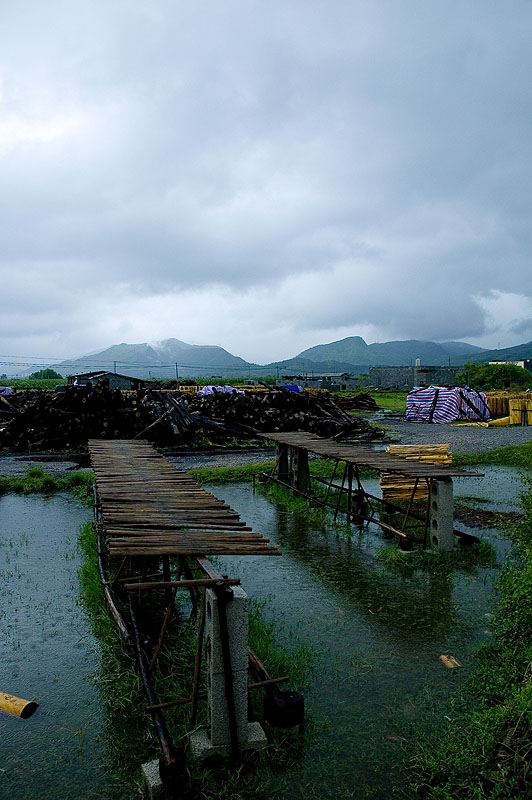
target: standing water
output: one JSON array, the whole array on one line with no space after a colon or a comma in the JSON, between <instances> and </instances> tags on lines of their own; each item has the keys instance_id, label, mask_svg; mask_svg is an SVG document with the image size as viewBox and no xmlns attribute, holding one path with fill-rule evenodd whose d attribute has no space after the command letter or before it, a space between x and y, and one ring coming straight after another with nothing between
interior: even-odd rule
<instances>
[{"instance_id":1,"label":"standing water","mask_svg":"<svg viewBox=\"0 0 532 800\"><path fill-rule=\"evenodd\" d=\"M101 797L104 786L102 735L105 719L97 687L92 679L100 670L99 648L92 635L86 612L81 604L78 577L80 558L77 542L80 525L90 518L90 511L75 499L65 495L43 496L4 495L0 497L0 554L1 558L0 605L0 691L37 701L41 707L27 721L0 711L1 768L0 773L0 798L12 800L47 798L86 800Z\"/></svg>"},{"instance_id":2,"label":"standing water","mask_svg":"<svg viewBox=\"0 0 532 800\"><path fill-rule=\"evenodd\" d=\"M287 776L283 796L291 798L389 798L391 789L405 781L401 765L414 754L417 732L443 734L455 724L449 705L473 668L475 647L489 639L489 615L497 569L472 567L467 570L441 566L431 570L418 570L407 578L391 573L377 557L377 550L388 543L374 524L348 538L339 534L331 524L319 525L254 491L246 484L209 488L238 511L247 522L281 548L282 557L225 558L223 571L242 578L243 588L253 597L266 602L263 612L274 622L280 643L289 649L302 642L314 653L315 665L306 696L306 706L317 728L307 739L300 764ZM446 654L454 655L463 666L447 670L439 656ZM499 534L493 530L479 533L495 545L501 544Z\"/></svg>"}]
</instances>

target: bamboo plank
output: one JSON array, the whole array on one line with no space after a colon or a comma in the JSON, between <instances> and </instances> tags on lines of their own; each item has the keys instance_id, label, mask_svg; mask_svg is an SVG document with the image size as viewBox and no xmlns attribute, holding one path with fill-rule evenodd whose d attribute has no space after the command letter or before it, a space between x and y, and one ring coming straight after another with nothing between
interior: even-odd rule
<instances>
[{"instance_id":1,"label":"bamboo plank","mask_svg":"<svg viewBox=\"0 0 532 800\"><path fill-rule=\"evenodd\" d=\"M113 556L154 556L173 555L204 556L212 554L237 555L276 555L281 553L262 534L254 532L229 505L206 491L188 474L178 470L159 454L146 442L122 440L95 441L89 441L89 449L95 473L101 520L105 531L109 554Z\"/></svg>"}]
</instances>

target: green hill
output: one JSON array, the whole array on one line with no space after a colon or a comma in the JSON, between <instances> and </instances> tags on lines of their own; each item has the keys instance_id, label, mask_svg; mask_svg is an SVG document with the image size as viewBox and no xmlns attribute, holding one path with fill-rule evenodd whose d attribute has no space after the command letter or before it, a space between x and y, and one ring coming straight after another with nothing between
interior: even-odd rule
<instances>
[{"instance_id":1,"label":"green hill","mask_svg":"<svg viewBox=\"0 0 532 800\"><path fill-rule=\"evenodd\" d=\"M322 362L339 362L355 365L378 366L407 366L414 363L418 357L424 365L447 365L450 358L458 358L458 363L463 363L464 357L467 361L472 356L483 353L482 349L462 342L447 342L439 343L416 340L393 341L368 345L360 336L350 337L327 344L315 346L300 353L296 358L302 358Z\"/></svg>"}]
</instances>

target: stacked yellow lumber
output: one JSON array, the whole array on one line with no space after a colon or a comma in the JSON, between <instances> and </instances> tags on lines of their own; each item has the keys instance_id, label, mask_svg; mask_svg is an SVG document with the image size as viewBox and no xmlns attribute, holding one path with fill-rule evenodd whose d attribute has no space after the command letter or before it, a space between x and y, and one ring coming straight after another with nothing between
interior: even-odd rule
<instances>
[{"instance_id":1,"label":"stacked yellow lumber","mask_svg":"<svg viewBox=\"0 0 532 800\"><path fill-rule=\"evenodd\" d=\"M493 419L486 423L488 427L505 427L510 425L510 416L507 416Z\"/></svg>"},{"instance_id":2,"label":"stacked yellow lumber","mask_svg":"<svg viewBox=\"0 0 532 800\"><path fill-rule=\"evenodd\" d=\"M493 391L485 393L487 394L489 411L492 418L510 416L510 410L509 406L511 401L517 400L522 401L530 400L530 395L525 392L517 392L511 393L503 391Z\"/></svg>"},{"instance_id":3,"label":"stacked yellow lumber","mask_svg":"<svg viewBox=\"0 0 532 800\"><path fill-rule=\"evenodd\" d=\"M179 391L185 393L195 394L198 390L199 391L201 387L197 385L183 385L179 386Z\"/></svg>"},{"instance_id":4,"label":"stacked yellow lumber","mask_svg":"<svg viewBox=\"0 0 532 800\"><path fill-rule=\"evenodd\" d=\"M388 454L405 458L407 460L439 465L452 465L452 455L449 444L430 444L428 445L390 445L385 449ZM383 499L392 502L399 500L409 500L415 485L415 479L388 472L382 472L380 482ZM428 487L425 480L420 480L415 493L415 500L425 500L428 496Z\"/></svg>"},{"instance_id":5,"label":"stacked yellow lumber","mask_svg":"<svg viewBox=\"0 0 532 800\"><path fill-rule=\"evenodd\" d=\"M532 423L532 399L529 394L525 394L524 397L511 399L509 402L509 408L510 424L514 425L514 424L518 425L522 424L523 420L530 426Z\"/></svg>"},{"instance_id":6,"label":"stacked yellow lumber","mask_svg":"<svg viewBox=\"0 0 532 800\"><path fill-rule=\"evenodd\" d=\"M493 419L487 422L482 421L466 422L460 423L460 427L481 427L485 428L500 427L505 427L510 425L510 416L506 416Z\"/></svg>"}]
</instances>

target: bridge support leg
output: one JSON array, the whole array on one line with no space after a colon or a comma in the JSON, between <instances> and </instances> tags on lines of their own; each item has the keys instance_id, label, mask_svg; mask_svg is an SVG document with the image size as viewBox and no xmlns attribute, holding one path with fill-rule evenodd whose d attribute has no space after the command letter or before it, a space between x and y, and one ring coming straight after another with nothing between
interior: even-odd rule
<instances>
[{"instance_id":1,"label":"bridge support leg","mask_svg":"<svg viewBox=\"0 0 532 800\"><path fill-rule=\"evenodd\" d=\"M230 756L249 749L260 749L267 746L267 739L259 722L248 722L248 598L241 587L234 587L230 590L232 597L227 595L227 586L219 590L206 589L205 647L206 653L208 698L207 703L207 726L193 732L190 739L193 753L200 760L216 755Z\"/></svg>"},{"instance_id":2,"label":"bridge support leg","mask_svg":"<svg viewBox=\"0 0 532 800\"><path fill-rule=\"evenodd\" d=\"M454 546L454 516L453 483L451 477L442 479L432 479L430 483L430 506L429 517L430 529L429 534L432 547L442 551L451 551Z\"/></svg>"},{"instance_id":3,"label":"bridge support leg","mask_svg":"<svg viewBox=\"0 0 532 800\"><path fill-rule=\"evenodd\" d=\"M310 476L308 458L308 451L302 448L294 447L292 450L292 477L290 482L292 486L300 492L307 493L310 488Z\"/></svg>"},{"instance_id":4,"label":"bridge support leg","mask_svg":"<svg viewBox=\"0 0 532 800\"><path fill-rule=\"evenodd\" d=\"M276 450L277 478L284 482L289 482L289 469L288 446L279 442L276 446Z\"/></svg>"}]
</instances>

